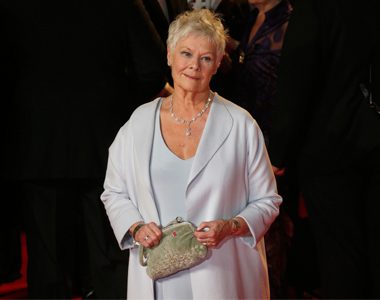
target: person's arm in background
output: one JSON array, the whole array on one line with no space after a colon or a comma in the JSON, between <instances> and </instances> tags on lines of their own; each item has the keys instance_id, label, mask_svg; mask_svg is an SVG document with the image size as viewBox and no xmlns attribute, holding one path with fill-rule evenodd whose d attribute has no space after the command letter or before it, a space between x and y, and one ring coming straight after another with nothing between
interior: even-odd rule
<instances>
[{"instance_id":1,"label":"person's arm in background","mask_svg":"<svg viewBox=\"0 0 380 300\"><path fill-rule=\"evenodd\" d=\"M278 85L274 103L272 126L269 140L268 151L273 167L274 173L279 176L284 173L284 168L287 162L291 160L298 150L308 121L311 117L313 113L313 109L311 101L314 97L311 93L316 82L318 69L316 52L318 48L317 41L317 27L316 20L310 16L314 16L312 1L307 0L303 1L298 1L294 6L294 10L292 14L284 41L281 58L279 66Z\"/></svg>"},{"instance_id":2,"label":"person's arm in background","mask_svg":"<svg viewBox=\"0 0 380 300\"><path fill-rule=\"evenodd\" d=\"M222 0L219 4L215 10L215 12L221 16L223 24L228 31L228 41L227 39L225 54L221 63L219 70L222 74L226 74L232 70L232 66L233 62L231 57L233 56L239 45L241 39L246 29L248 23L251 7L247 0L238 0L232 1L226 0Z\"/></svg>"},{"instance_id":3,"label":"person's arm in background","mask_svg":"<svg viewBox=\"0 0 380 300\"><path fill-rule=\"evenodd\" d=\"M165 74L166 62L166 52L165 47L160 38L141 0L128 0L128 5L125 18L128 18L127 39L128 55L127 59L130 63L127 67L133 68L127 72L132 72L135 84L135 89L139 94L139 98L148 100L158 95L163 96L171 93L171 88L167 83L167 79Z\"/></svg>"}]
</instances>

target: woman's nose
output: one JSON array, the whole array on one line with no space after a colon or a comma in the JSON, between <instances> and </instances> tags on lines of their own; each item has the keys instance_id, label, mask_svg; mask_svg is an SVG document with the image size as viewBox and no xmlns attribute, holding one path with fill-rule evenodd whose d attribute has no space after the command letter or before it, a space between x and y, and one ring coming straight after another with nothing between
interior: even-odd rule
<instances>
[{"instance_id":1,"label":"woman's nose","mask_svg":"<svg viewBox=\"0 0 380 300\"><path fill-rule=\"evenodd\" d=\"M198 70L199 68L199 63L198 59L195 59L191 62L190 67L191 69Z\"/></svg>"}]
</instances>

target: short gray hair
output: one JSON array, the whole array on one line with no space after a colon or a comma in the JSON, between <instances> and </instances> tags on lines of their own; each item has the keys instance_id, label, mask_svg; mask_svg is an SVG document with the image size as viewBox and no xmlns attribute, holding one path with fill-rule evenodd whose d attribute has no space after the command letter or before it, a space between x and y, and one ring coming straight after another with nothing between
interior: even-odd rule
<instances>
[{"instance_id":1,"label":"short gray hair","mask_svg":"<svg viewBox=\"0 0 380 300\"><path fill-rule=\"evenodd\" d=\"M219 17L214 13L208 9L195 9L190 11L187 11L181 14L170 24L167 42L167 47L172 51L173 51L178 41L183 38L188 36L190 34L195 34L207 37L210 41L214 43L217 49L218 55L224 55L227 37L227 33Z\"/></svg>"}]
</instances>

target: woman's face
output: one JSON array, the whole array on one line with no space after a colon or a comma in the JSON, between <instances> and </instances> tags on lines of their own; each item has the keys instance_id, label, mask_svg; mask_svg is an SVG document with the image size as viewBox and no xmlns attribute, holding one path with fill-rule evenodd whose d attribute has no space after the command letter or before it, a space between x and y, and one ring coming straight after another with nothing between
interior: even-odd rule
<instances>
[{"instance_id":1,"label":"woman's face","mask_svg":"<svg viewBox=\"0 0 380 300\"><path fill-rule=\"evenodd\" d=\"M216 72L219 65L221 57L218 57L216 45L207 39L207 37L191 34L178 41L173 51L169 49L167 55L168 61L171 66L175 89L177 86L188 92L203 92L209 90L209 84L212 77Z\"/></svg>"}]
</instances>

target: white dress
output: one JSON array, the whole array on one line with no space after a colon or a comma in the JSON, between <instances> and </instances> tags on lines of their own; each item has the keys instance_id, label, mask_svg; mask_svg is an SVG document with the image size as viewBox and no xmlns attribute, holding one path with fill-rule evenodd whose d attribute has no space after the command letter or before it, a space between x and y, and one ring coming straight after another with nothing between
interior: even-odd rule
<instances>
[{"instance_id":1,"label":"white dress","mask_svg":"<svg viewBox=\"0 0 380 300\"><path fill-rule=\"evenodd\" d=\"M185 192L189 175L193 160L193 158L183 160L172 153L165 143L162 136L160 126L160 110L157 110L154 137L150 167L150 172L155 201L158 211L161 224L165 225L172 221L179 216L185 220L187 219L185 201ZM171 276L155 281L155 299L193 299L189 271L185 270Z\"/></svg>"}]
</instances>

